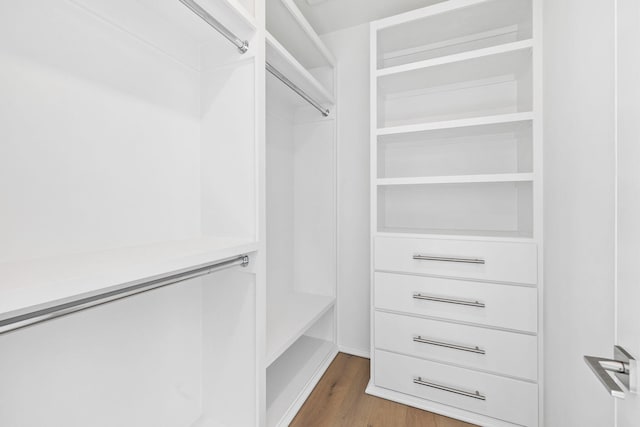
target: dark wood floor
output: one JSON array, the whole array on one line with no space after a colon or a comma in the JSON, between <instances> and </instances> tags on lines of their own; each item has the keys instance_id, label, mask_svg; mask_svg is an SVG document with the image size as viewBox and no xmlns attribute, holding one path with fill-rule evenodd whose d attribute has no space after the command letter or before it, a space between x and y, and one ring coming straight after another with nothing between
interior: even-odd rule
<instances>
[{"instance_id":1,"label":"dark wood floor","mask_svg":"<svg viewBox=\"0 0 640 427\"><path fill-rule=\"evenodd\" d=\"M470 427L473 425L365 394L365 390L369 377L369 360L355 356L339 353L328 369L291 424L291 427L427 427Z\"/></svg>"}]
</instances>

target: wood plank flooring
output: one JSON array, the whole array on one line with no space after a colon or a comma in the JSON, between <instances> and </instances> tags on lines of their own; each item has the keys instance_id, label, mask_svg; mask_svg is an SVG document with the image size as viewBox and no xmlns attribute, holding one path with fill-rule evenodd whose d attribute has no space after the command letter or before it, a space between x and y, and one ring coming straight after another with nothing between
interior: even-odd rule
<instances>
[{"instance_id":1,"label":"wood plank flooring","mask_svg":"<svg viewBox=\"0 0 640 427\"><path fill-rule=\"evenodd\" d=\"M328 369L289 427L473 427L470 424L365 394L365 390L369 377L369 360L355 356L339 353Z\"/></svg>"}]
</instances>

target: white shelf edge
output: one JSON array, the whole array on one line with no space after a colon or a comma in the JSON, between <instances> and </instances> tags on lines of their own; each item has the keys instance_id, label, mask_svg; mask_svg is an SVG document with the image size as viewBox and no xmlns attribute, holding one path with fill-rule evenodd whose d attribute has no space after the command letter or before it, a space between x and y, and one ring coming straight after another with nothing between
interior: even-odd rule
<instances>
[{"instance_id":1,"label":"white shelf edge","mask_svg":"<svg viewBox=\"0 0 640 427\"><path fill-rule=\"evenodd\" d=\"M488 232L484 234L463 234L465 233L456 234L443 232L443 233L424 232L414 231L410 232L390 231L376 231L373 236L376 237L409 238L407 239L420 238L431 239L452 240L475 241L504 242L532 243L536 241L533 237L519 236L504 236L492 235Z\"/></svg>"},{"instance_id":2,"label":"white shelf edge","mask_svg":"<svg viewBox=\"0 0 640 427\"><path fill-rule=\"evenodd\" d=\"M294 56L270 33L266 30L266 41L279 55L282 60L291 66L286 70L277 69L281 72L296 84L300 84L301 88L310 95L315 95L316 101L335 105L335 101L334 97ZM299 80L292 77L287 71L294 71L304 81L308 84L305 91L305 85L301 84ZM308 90L309 86L312 90ZM271 64L275 66L278 64ZM269 58L266 59L270 62Z\"/></svg>"},{"instance_id":3,"label":"white shelf edge","mask_svg":"<svg viewBox=\"0 0 640 427\"><path fill-rule=\"evenodd\" d=\"M280 0L283 5L285 6L304 32L310 39L330 65L334 67L336 62L335 59L303 14L294 2L293 0Z\"/></svg>"},{"instance_id":4,"label":"white shelf edge","mask_svg":"<svg viewBox=\"0 0 640 427\"><path fill-rule=\"evenodd\" d=\"M532 121L534 117L533 112L529 112L511 113L498 115L477 117L453 120L432 122L423 123L408 125L377 128L376 134L380 136L411 133L436 130L451 129L474 126L497 124L519 122L528 121Z\"/></svg>"},{"instance_id":5,"label":"white shelf edge","mask_svg":"<svg viewBox=\"0 0 640 427\"><path fill-rule=\"evenodd\" d=\"M486 48L478 49L461 53L424 60L396 66L379 69L376 73L378 78L382 78L386 76L390 76L437 66L451 64L464 61L486 57L510 53L533 48L533 38L524 40L503 44Z\"/></svg>"},{"instance_id":6,"label":"white shelf edge","mask_svg":"<svg viewBox=\"0 0 640 427\"><path fill-rule=\"evenodd\" d=\"M377 186L390 186L413 185L448 184L479 183L492 183L515 182L532 182L534 179L534 173L505 173L501 174L464 175L421 177L397 178L378 178L376 182Z\"/></svg>"},{"instance_id":7,"label":"white shelf edge","mask_svg":"<svg viewBox=\"0 0 640 427\"><path fill-rule=\"evenodd\" d=\"M0 286L1 301L0 308L0 321L116 290L180 273L214 262L221 261L257 251L258 243L243 239L216 238L209 238L175 241L45 258L0 264L0 271L5 279L5 285Z\"/></svg>"},{"instance_id":8,"label":"white shelf edge","mask_svg":"<svg viewBox=\"0 0 640 427\"><path fill-rule=\"evenodd\" d=\"M396 15L378 20L373 22L377 30L385 29L391 27L437 15L453 11L478 4L487 2L487 0L450 0L444 2L435 4Z\"/></svg>"},{"instance_id":9,"label":"white shelf edge","mask_svg":"<svg viewBox=\"0 0 640 427\"><path fill-rule=\"evenodd\" d=\"M316 311L306 318L299 324L295 324L293 328L286 334L285 338L276 340L277 344L271 349L272 346L269 345L269 333L267 332L267 348L266 366L268 367L272 364L284 353L310 328L325 314L332 308L335 306L336 298L327 296L299 293L306 297L313 296L326 300ZM269 330L269 324L267 324L267 331ZM294 291L292 294L296 294Z\"/></svg>"}]
</instances>

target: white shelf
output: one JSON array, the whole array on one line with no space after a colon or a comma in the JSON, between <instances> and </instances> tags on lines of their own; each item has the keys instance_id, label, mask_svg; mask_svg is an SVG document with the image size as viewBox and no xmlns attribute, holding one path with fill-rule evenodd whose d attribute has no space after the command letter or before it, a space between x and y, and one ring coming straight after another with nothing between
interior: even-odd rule
<instances>
[{"instance_id":1,"label":"white shelf","mask_svg":"<svg viewBox=\"0 0 640 427\"><path fill-rule=\"evenodd\" d=\"M474 230L442 229L412 228L388 227L380 227L375 235L379 237L421 238L435 238L451 240L507 241L510 242L532 242L532 237L531 233L519 231Z\"/></svg>"},{"instance_id":2,"label":"white shelf","mask_svg":"<svg viewBox=\"0 0 640 427\"><path fill-rule=\"evenodd\" d=\"M322 104L335 104L335 99L323 85L289 52L286 49L273 35L267 32L266 37L266 57L268 62L295 84L315 100Z\"/></svg>"},{"instance_id":3,"label":"white shelf","mask_svg":"<svg viewBox=\"0 0 640 427\"><path fill-rule=\"evenodd\" d=\"M267 373L267 426L287 425L313 388L337 353L337 349L334 343L302 335L284 355L268 368Z\"/></svg>"},{"instance_id":4,"label":"white shelf","mask_svg":"<svg viewBox=\"0 0 640 427\"><path fill-rule=\"evenodd\" d=\"M527 39L485 48L430 59L379 69L376 74L379 78L401 74L403 78L408 76L405 74L413 71L426 70L430 68L446 66L483 58L495 60L495 66L499 67L501 58L498 57L521 51L525 51L530 53L533 48L533 39ZM476 74L477 70L468 70ZM445 72L441 68L438 72Z\"/></svg>"},{"instance_id":5,"label":"white shelf","mask_svg":"<svg viewBox=\"0 0 640 427\"><path fill-rule=\"evenodd\" d=\"M335 297L296 292L290 292L277 295L271 295L268 302L267 327L267 367L276 361L284 352L328 311L335 305Z\"/></svg>"},{"instance_id":6,"label":"white shelf","mask_svg":"<svg viewBox=\"0 0 640 427\"><path fill-rule=\"evenodd\" d=\"M534 173L506 173L504 174L466 175L454 176L413 177L404 178L381 178L377 179L377 186L419 185L440 184L453 184L476 183L491 183L514 182L529 182L534 180Z\"/></svg>"},{"instance_id":7,"label":"white shelf","mask_svg":"<svg viewBox=\"0 0 640 427\"><path fill-rule=\"evenodd\" d=\"M407 57L418 56L426 59L444 54L456 53L531 37L531 2L527 0L450 0L377 21L379 56L386 61L403 56Z\"/></svg>"},{"instance_id":8,"label":"white shelf","mask_svg":"<svg viewBox=\"0 0 640 427\"><path fill-rule=\"evenodd\" d=\"M134 282L146 281L195 268L202 265L257 251L257 243L242 239L222 238L202 238L196 239L78 254L49 258L0 264L0 274L3 278L0 288L0 321L23 314L88 297L129 286Z\"/></svg>"},{"instance_id":9,"label":"white shelf","mask_svg":"<svg viewBox=\"0 0 640 427\"><path fill-rule=\"evenodd\" d=\"M390 91L402 91L404 86L424 85L427 81L429 86L436 86L459 81L473 80L501 74L518 69L532 52L533 40L529 39L460 53L381 69L376 72L382 88L386 88Z\"/></svg>"},{"instance_id":10,"label":"white shelf","mask_svg":"<svg viewBox=\"0 0 640 427\"><path fill-rule=\"evenodd\" d=\"M377 128L377 136L414 133L446 129L452 129L475 126L532 121L533 119L533 112L520 112L518 113L513 113L469 118L453 120L432 122L408 125L400 126Z\"/></svg>"},{"instance_id":11,"label":"white shelf","mask_svg":"<svg viewBox=\"0 0 640 427\"><path fill-rule=\"evenodd\" d=\"M266 26L268 31L278 40L284 44L289 52L307 69L329 66L335 66L335 60L320 38L306 19L293 0L266 0Z\"/></svg>"}]
</instances>

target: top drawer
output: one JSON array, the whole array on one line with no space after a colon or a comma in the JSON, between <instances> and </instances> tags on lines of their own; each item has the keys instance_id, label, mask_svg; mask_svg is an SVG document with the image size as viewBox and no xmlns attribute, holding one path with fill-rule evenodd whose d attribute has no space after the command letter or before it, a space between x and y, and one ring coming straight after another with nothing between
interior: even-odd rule
<instances>
[{"instance_id":1,"label":"top drawer","mask_svg":"<svg viewBox=\"0 0 640 427\"><path fill-rule=\"evenodd\" d=\"M379 237L375 241L375 271L392 271L492 281L537 284L537 251L535 243L490 242L484 241ZM424 259L414 259L419 256Z\"/></svg>"}]
</instances>

